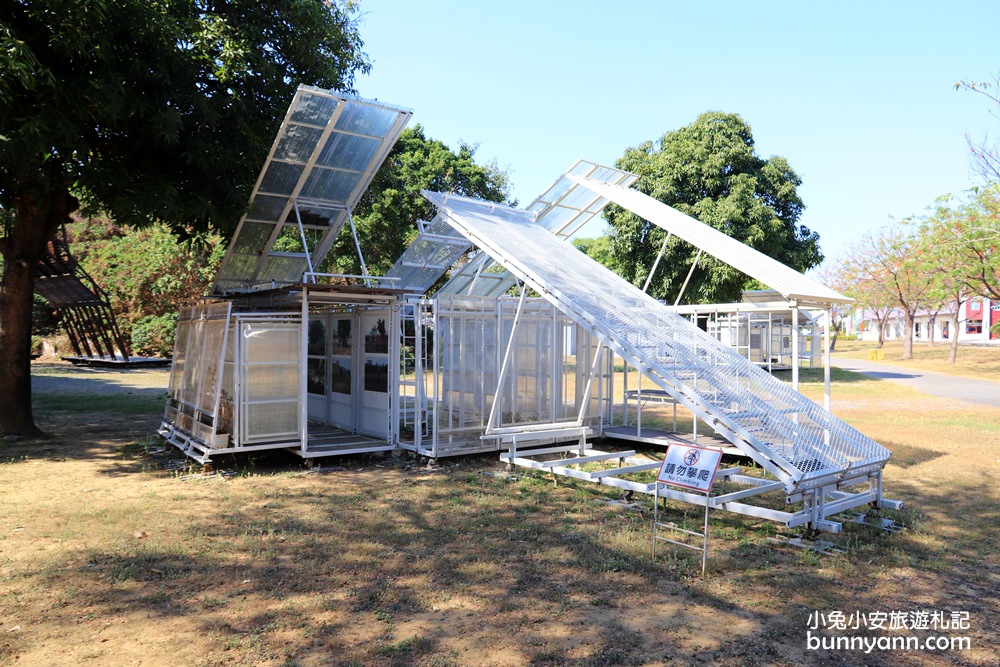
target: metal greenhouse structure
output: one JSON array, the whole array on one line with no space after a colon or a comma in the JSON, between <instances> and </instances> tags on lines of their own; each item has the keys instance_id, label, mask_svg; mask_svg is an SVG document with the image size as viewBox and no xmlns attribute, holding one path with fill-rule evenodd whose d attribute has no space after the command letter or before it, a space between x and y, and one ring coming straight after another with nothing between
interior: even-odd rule
<instances>
[{"instance_id":1,"label":"metal greenhouse structure","mask_svg":"<svg viewBox=\"0 0 1000 667\"><path fill-rule=\"evenodd\" d=\"M719 473L728 490L710 497L660 489L658 495L821 530L839 531L834 515L863 505L898 506L882 497L881 475L890 452L797 392L799 357L791 354L792 387L777 379L745 350L736 349L576 250L567 240L612 201L764 283L788 314L789 350L800 350L800 309L822 310L848 299L711 228L631 188L636 175L580 160L524 210L434 191L423 193L438 212L385 276L327 276L315 272L339 232L353 232L352 210L409 118L409 110L305 86L296 95L256 185L250 212L242 219L219 272L212 298L181 313L161 434L187 455L202 462L217 454L286 448L305 458L404 448L430 459L493 450L509 463L652 495L657 486L635 476L658 466L630 451L593 449L600 438L657 443L689 436L642 426L643 404L660 403L691 414L695 431L726 440L727 451L753 460L765 474L751 477L736 467ZM768 494L784 495L784 510L753 501ZM584 471L583 463L609 462L612 467ZM448 275L446 284L432 295L427 292Z\"/></svg>"}]
</instances>

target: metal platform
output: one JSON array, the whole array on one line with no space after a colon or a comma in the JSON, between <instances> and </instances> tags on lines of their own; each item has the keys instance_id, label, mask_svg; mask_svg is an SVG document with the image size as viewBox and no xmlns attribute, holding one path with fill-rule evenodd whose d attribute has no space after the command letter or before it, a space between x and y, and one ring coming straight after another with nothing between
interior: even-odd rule
<instances>
[{"instance_id":1,"label":"metal platform","mask_svg":"<svg viewBox=\"0 0 1000 667\"><path fill-rule=\"evenodd\" d=\"M386 440L349 432L327 425L317 425L309 424L307 445L304 449L298 446L288 449L303 458L315 458L336 455L343 455L394 450L395 446L389 444Z\"/></svg>"},{"instance_id":2,"label":"metal platform","mask_svg":"<svg viewBox=\"0 0 1000 667\"><path fill-rule=\"evenodd\" d=\"M620 426L605 427L603 431L604 437L614 440L650 444L665 448L672 443L682 443L720 449L726 454L743 457L747 456L743 451L718 436L681 434L676 432L645 427L627 426Z\"/></svg>"},{"instance_id":3,"label":"metal platform","mask_svg":"<svg viewBox=\"0 0 1000 667\"><path fill-rule=\"evenodd\" d=\"M158 358L130 356L126 359L119 356L78 356L72 355L59 357L64 361L77 365L113 368L144 368L169 366L172 360L168 358Z\"/></svg>"}]
</instances>

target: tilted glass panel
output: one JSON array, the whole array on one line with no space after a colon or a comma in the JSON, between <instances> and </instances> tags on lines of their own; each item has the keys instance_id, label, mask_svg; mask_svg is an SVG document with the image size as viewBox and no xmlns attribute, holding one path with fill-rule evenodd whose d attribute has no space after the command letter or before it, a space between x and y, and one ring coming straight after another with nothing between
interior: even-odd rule
<instances>
[{"instance_id":1,"label":"tilted glass panel","mask_svg":"<svg viewBox=\"0 0 1000 667\"><path fill-rule=\"evenodd\" d=\"M351 211L411 115L408 110L316 88L300 86L252 195L252 208L246 219L261 221L277 221L288 206L288 197L298 199L304 226L322 230L322 236L309 242L315 261L321 263L345 221L345 211ZM293 267L286 261L272 261L274 255L281 256L283 246L273 249L277 236L250 229L245 239L238 231L223 261L215 283L215 293L292 280L308 268L305 258ZM297 225L299 220L289 215L284 222Z\"/></svg>"},{"instance_id":2,"label":"tilted glass panel","mask_svg":"<svg viewBox=\"0 0 1000 667\"><path fill-rule=\"evenodd\" d=\"M277 222L288 201L287 197L258 194L254 199L250 210L247 214L247 219Z\"/></svg>"},{"instance_id":3,"label":"tilted glass panel","mask_svg":"<svg viewBox=\"0 0 1000 667\"><path fill-rule=\"evenodd\" d=\"M258 189L261 192L286 195L291 195L304 169L304 165L271 161L268 167Z\"/></svg>"},{"instance_id":4,"label":"tilted glass panel","mask_svg":"<svg viewBox=\"0 0 1000 667\"><path fill-rule=\"evenodd\" d=\"M577 323L595 329L619 355L648 369L647 377L664 390L717 422L720 434L731 433L731 441L781 478L787 489L808 488L811 479L819 480L844 473L859 475L881 469L890 456L890 452L811 401L634 286L531 221L526 213L509 209L492 210L477 202L454 196L428 195L431 200L448 209L449 219L462 232L475 237L482 248L544 295Z\"/></svg>"},{"instance_id":5,"label":"tilted glass panel","mask_svg":"<svg viewBox=\"0 0 1000 667\"><path fill-rule=\"evenodd\" d=\"M392 128L398 117L398 111L391 109L380 108L357 103L347 105L336 124L336 129L347 132L381 138L385 136Z\"/></svg>"},{"instance_id":6,"label":"tilted glass panel","mask_svg":"<svg viewBox=\"0 0 1000 667\"><path fill-rule=\"evenodd\" d=\"M306 205L299 203L298 208L298 215L304 227L313 227L326 228L330 226L331 222L336 219L340 212L339 210L316 206ZM288 224L297 224L296 212L294 208L289 213L286 220Z\"/></svg>"},{"instance_id":7,"label":"tilted glass panel","mask_svg":"<svg viewBox=\"0 0 1000 667\"><path fill-rule=\"evenodd\" d=\"M237 236L233 241L232 252L241 255L249 255L253 253L263 245L274 231L275 225L271 224L246 221L241 227Z\"/></svg>"},{"instance_id":8,"label":"tilted glass panel","mask_svg":"<svg viewBox=\"0 0 1000 667\"><path fill-rule=\"evenodd\" d=\"M381 140L373 138L339 133L332 133L326 142L317 161L318 165L328 167L358 171L362 170L373 158L381 145Z\"/></svg>"},{"instance_id":9,"label":"tilted glass panel","mask_svg":"<svg viewBox=\"0 0 1000 667\"><path fill-rule=\"evenodd\" d=\"M321 128L291 125L286 126L284 134L280 139L272 159L304 163L309 160L323 132Z\"/></svg>"},{"instance_id":10,"label":"tilted glass panel","mask_svg":"<svg viewBox=\"0 0 1000 667\"><path fill-rule=\"evenodd\" d=\"M302 192L303 196L310 199L319 199L333 201L345 201L357 185L361 177L359 173L323 168L315 168L311 173Z\"/></svg>"},{"instance_id":11,"label":"tilted glass panel","mask_svg":"<svg viewBox=\"0 0 1000 667\"><path fill-rule=\"evenodd\" d=\"M295 102L290 118L294 122L320 126L324 126L335 111L339 101L326 95L320 95L302 91L307 89L300 89L299 97Z\"/></svg>"},{"instance_id":12,"label":"tilted glass panel","mask_svg":"<svg viewBox=\"0 0 1000 667\"><path fill-rule=\"evenodd\" d=\"M279 284L288 284L297 283L301 281L304 272L308 270L308 265L304 256L296 257L270 255L266 261L261 275L268 276L267 282L273 281Z\"/></svg>"}]
</instances>

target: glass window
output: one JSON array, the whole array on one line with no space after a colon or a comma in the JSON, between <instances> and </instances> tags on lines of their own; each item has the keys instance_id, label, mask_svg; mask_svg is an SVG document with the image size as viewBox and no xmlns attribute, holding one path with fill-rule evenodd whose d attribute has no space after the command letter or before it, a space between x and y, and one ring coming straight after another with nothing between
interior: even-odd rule
<instances>
[{"instance_id":1,"label":"glass window","mask_svg":"<svg viewBox=\"0 0 1000 667\"><path fill-rule=\"evenodd\" d=\"M335 358L330 360L331 368L331 391L335 393L351 395L351 361L348 359L341 359Z\"/></svg>"},{"instance_id":2,"label":"glass window","mask_svg":"<svg viewBox=\"0 0 1000 667\"><path fill-rule=\"evenodd\" d=\"M319 319L312 319L309 321L308 342L308 355L326 357L326 325L324 321Z\"/></svg>"},{"instance_id":3,"label":"glass window","mask_svg":"<svg viewBox=\"0 0 1000 667\"><path fill-rule=\"evenodd\" d=\"M308 393L322 395L326 395L326 363L325 359L315 359L309 358L307 368L307 389Z\"/></svg>"},{"instance_id":4,"label":"glass window","mask_svg":"<svg viewBox=\"0 0 1000 667\"><path fill-rule=\"evenodd\" d=\"M371 354L384 354L388 353L388 337L385 325L385 318L378 318L374 323L372 327L365 335L365 352Z\"/></svg>"},{"instance_id":5,"label":"glass window","mask_svg":"<svg viewBox=\"0 0 1000 667\"><path fill-rule=\"evenodd\" d=\"M366 391L388 393L388 362L383 360L375 359L368 359L365 363L364 387Z\"/></svg>"},{"instance_id":6,"label":"glass window","mask_svg":"<svg viewBox=\"0 0 1000 667\"><path fill-rule=\"evenodd\" d=\"M350 355L352 348L352 321L349 319L338 319L333 321L332 335L333 333L332 346L332 355Z\"/></svg>"}]
</instances>

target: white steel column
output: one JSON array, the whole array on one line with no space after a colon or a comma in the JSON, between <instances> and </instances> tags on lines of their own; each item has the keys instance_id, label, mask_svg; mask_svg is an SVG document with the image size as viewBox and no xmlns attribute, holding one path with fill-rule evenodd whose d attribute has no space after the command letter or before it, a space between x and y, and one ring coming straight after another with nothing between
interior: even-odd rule
<instances>
[{"instance_id":1,"label":"white steel column","mask_svg":"<svg viewBox=\"0 0 1000 667\"><path fill-rule=\"evenodd\" d=\"M799 391L799 307L797 301L792 301L792 345L793 349L792 354L792 387L795 391Z\"/></svg>"},{"instance_id":2,"label":"white steel column","mask_svg":"<svg viewBox=\"0 0 1000 667\"><path fill-rule=\"evenodd\" d=\"M486 426L485 434L489 436L494 428L494 420L496 416L502 389L506 376L511 354L514 346L519 327L527 292L527 286L522 283L520 296L511 333L502 362L499 374L493 403ZM502 312L501 310L500 329L502 332Z\"/></svg>"},{"instance_id":3,"label":"white steel column","mask_svg":"<svg viewBox=\"0 0 1000 667\"><path fill-rule=\"evenodd\" d=\"M644 284L642 290L643 292L647 292L649 285L666 249L668 242L672 236L672 232L668 232L665 237L657 256Z\"/></svg>"},{"instance_id":4,"label":"white steel column","mask_svg":"<svg viewBox=\"0 0 1000 667\"><path fill-rule=\"evenodd\" d=\"M831 339L832 315L832 309L830 304L828 304L826 314L826 325L824 330L823 353L824 377L824 408L829 412L831 409L831 353L830 349Z\"/></svg>"},{"instance_id":5,"label":"white steel column","mask_svg":"<svg viewBox=\"0 0 1000 667\"><path fill-rule=\"evenodd\" d=\"M300 339L299 364L299 399L298 403L300 424L300 450L303 455L308 451L308 386L307 382L308 370L308 341L309 319L308 287L303 284L302 290L301 321L300 328L301 332Z\"/></svg>"}]
</instances>

